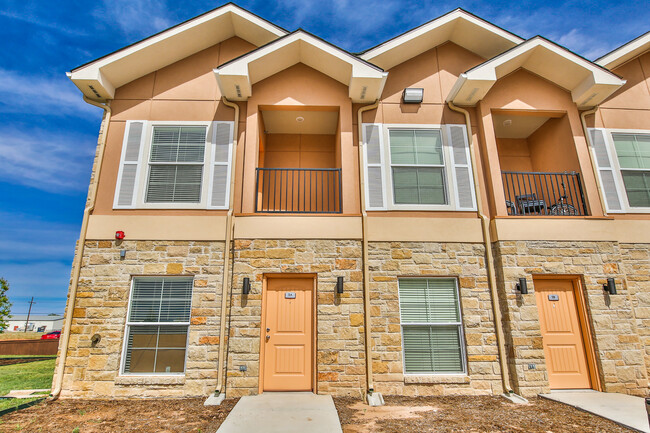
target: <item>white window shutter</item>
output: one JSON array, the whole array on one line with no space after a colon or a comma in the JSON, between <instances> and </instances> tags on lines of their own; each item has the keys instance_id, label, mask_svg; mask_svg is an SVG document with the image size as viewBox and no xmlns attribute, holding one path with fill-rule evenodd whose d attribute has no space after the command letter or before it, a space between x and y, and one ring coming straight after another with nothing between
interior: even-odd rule
<instances>
[{"instance_id":1,"label":"white window shutter","mask_svg":"<svg viewBox=\"0 0 650 433\"><path fill-rule=\"evenodd\" d=\"M137 185L140 171L141 161L143 151L146 128L146 121L127 121L125 129L122 151L113 207L117 209L126 209L135 207Z\"/></svg>"},{"instance_id":2,"label":"white window shutter","mask_svg":"<svg viewBox=\"0 0 650 433\"><path fill-rule=\"evenodd\" d=\"M234 122L222 122L218 121L213 123L212 140L212 156L209 195L208 197L209 203L208 207L215 209L228 209L229 205L229 182L232 171L231 162L232 158L233 136Z\"/></svg>"},{"instance_id":3,"label":"white window shutter","mask_svg":"<svg viewBox=\"0 0 650 433\"><path fill-rule=\"evenodd\" d=\"M384 161L384 154L381 124L362 124L364 149L366 202L366 210L382 210L386 209L386 204Z\"/></svg>"},{"instance_id":4,"label":"white window shutter","mask_svg":"<svg viewBox=\"0 0 650 433\"><path fill-rule=\"evenodd\" d=\"M590 137L592 154L597 167L607 212L623 212L623 207L617 183L617 177L615 172L611 154L606 139L606 131L602 129L591 128L588 130Z\"/></svg>"},{"instance_id":5,"label":"white window shutter","mask_svg":"<svg viewBox=\"0 0 650 433\"><path fill-rule=\"evenodd\" d=\"M465 125L447 125L448 145L450 148L452 177L454 182L454 186L456 206L457 210L476 210L475 194L470 154L467 133Z\"/></svg>"}]
</instances>

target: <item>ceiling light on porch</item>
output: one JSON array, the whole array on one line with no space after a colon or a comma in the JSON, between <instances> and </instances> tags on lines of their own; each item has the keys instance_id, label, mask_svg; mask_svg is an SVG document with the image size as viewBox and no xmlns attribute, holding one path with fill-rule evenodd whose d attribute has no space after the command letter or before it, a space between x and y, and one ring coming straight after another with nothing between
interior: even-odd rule
<instances>
[{"instance_id":1,"label":"ceiling light on porch","mask_svg":"<svg viewBox=\"0 0 650 433\"><path fill-rule=\"evenodd\" d=\"M503 125L504 127L508 127L512 125L512 121L511 119L507 119L503 121Z\"/></svg>"},{"instance_id":2,"label":"ceiling light on porch","mask_svg":"<svg viewBox=\"0 0 650 433\"><path fill-rule=\"evenodd\" d=\"M305 119L303 118L305 117L299 116L297 118L296 116L296 121L300 123L304 122Z\"/></svg>"}]
</instances>

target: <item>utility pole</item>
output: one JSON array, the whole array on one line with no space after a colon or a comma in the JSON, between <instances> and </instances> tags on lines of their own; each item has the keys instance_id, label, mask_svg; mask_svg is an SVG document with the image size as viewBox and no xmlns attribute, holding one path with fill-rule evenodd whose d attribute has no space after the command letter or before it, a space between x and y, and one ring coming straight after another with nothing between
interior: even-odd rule
<instances>
[{"instance_id":1,"label":"utility pole","mask_svg":"<svg viewBox=\"0 0 650 433\"><path fill-rule=\"evenodd\" d=\"M32 306L35 302L32 300L35 298L31 297L31 299L29 303L30 305L27 316L24 332L26 333L27 331L29 320L31 312Z\"/></svg>"}]
</instances>

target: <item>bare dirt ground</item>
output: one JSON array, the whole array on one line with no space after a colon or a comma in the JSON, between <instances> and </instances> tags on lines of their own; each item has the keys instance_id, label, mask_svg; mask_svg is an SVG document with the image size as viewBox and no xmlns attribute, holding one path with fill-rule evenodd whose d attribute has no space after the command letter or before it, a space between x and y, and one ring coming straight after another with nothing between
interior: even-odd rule
<instances>
[{"instance_id":1,"label":"bare dirt ground","mask_svg":"<svg viewBox=\"0 0 650 433\"><path fill-rule=\"evenodd\" d=\"M214 433L239 399L226 399L221 406L203 406L205 398L200 399L110 400L63 400L48 402L0 417L0 432L41 432L45 433L56 432L69 432L76 431L80 433L142 432L171 433L183 432L202 433Z\"/></svg>"},{"instance_id":2,"label":"bare dirt ground","mask_svg":"<svg viewBox=\"0 0 650 433\"><path fill-rule=\"evenodd\" d=\"M578 410L562 404L540 398L529 399L530 403L525 405L512 404L502 397L490 396L473 397L457 396L435 397L412 397L389 396L385 397L386 406L379 407L369 407L356 398L333 398L345 433L376 433L465 432L477 433L481 432L544 433L576 432L581 433L603 432L612 433L631 431L605 419Z\"/></svg>"}]
</instances>

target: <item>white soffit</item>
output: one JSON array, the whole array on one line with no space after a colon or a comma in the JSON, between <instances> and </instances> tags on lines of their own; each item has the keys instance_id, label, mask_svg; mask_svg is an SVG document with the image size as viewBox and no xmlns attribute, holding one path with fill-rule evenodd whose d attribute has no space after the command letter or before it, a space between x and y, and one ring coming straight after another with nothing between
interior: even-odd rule
<instances>
[{"instance_id":1,"label":"white soffit","mask_svg":"<svg viewBox=\"0 0 650 433\"><path fill-rule=\"evenodd\" d=\"M629 42L600 58L594 62L610 70L617 67L630 60L642 54L650 49L650 32L648 32L643 35Z\"/></svg>"},{"instance_id":2,"label":"white soffit","mask_svg":"<svg viewBox=\"0 0 650 433\"><path fill-rule=\"evenodd\" d=\"M458 78L447 99L458 105L473 106L487 94L497 80L521 68L525 69L550 81L570 92L573 100L580 109L589 108L599 104L625 83L623 79L601 67L541 37L537 36L506 52L471 69L463 74Z\"/></svg>"},{"instance_id":3,"label":"white soffit","mask_svg":"<svg viewBox=\"0 0 650 433\"><path fill-rule=\"evenodd\" d=\"M375 101L381 94L387 73L375 66L302 30L298 30L265 46L224 64L214 70L222 94L232 101L246 101L252 94L252 85L298 63L302 63L348 86L349 95L353 102L365 103Z\"/></svg>"},{"instance_id":4,"label":"white soffit","mask_svg":"<svg viewBox=\"0 0 650 433\"><path fill-rule=\"evenodd\" d=\"M115 89L134 80L230 38L237 36L256 46L261 46L287 34L286 31L255 15L233 4L227 4L120 50L79 67L68 73L69 77L88 98L98 101L105 101L114 97Z\"/></svg>"},{"instance_id":5,"label":"white soffit","mask_svg":"<svg viewBox=\"0 0 650 433\"><path fill-rule=\"evenodd\" d=\"M525 40L473 15L461 9L457 9L451 12L366 51L360 57L387 70L416 56L448 41L452 42L484 58L491 58L506 51Z\"/></svg>"},{"instance_id":6,"label":"white soffit","mask_svg":"<svg viewBox=\"0 0 650 433\"><path fill-rule=\"evenodd\" d=\"M271 134L311 134L332 135L337 132L339 111L316 111L300 110L296 111L274 110L262 110L265 132Z\"/></svg>"}]
</instances>

